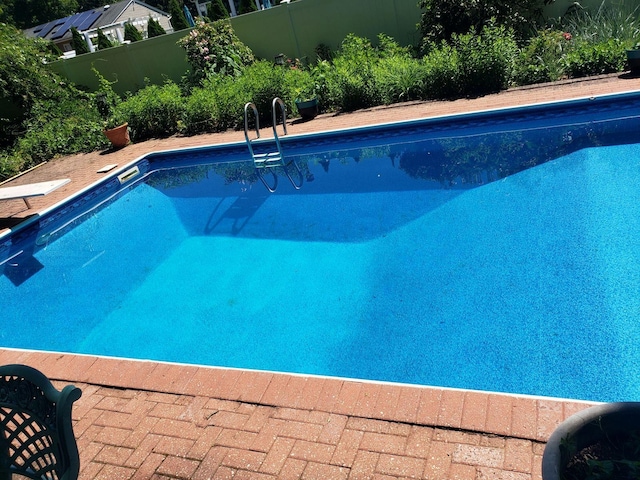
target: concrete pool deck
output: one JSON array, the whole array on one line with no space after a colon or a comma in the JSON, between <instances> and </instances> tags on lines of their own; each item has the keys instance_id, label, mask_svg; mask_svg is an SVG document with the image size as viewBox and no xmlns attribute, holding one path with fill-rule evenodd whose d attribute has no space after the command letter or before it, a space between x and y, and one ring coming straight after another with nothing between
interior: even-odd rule
<instances>
[{"instance_id":1,"label":"concrete pool deck","mask_svg":"<svg viewBox=\"0 0 640 480\"><path fill-rule=\"evenodd\" d=\"M72 382L84 391L73 410L74 428L81 455L81 479L227 479L387 479L410 478L477 480L483 479L514 480L541 479L540 464L545 441L561 420L592 404L585 402L372 382L103 358L89 356L0 349L0 364L26 363L46 373L59 387ZM339 115L325 114L309 122L289 124L289 134L294 134L581 97L588 97L640 89L640 79L617 75L517 89L476 99L447 102L417 102ZM0 216L10 225L41 211L104 177L96 171L107 164L124 165L151 151L243 140L242 131L191 137L177 137L134 144L118 151L76 155L53 160L5 184L11 186L69 177L71 183L44 197L33 199L29 211L20 199L0 202Z\"/></svg>"}]
</instances>

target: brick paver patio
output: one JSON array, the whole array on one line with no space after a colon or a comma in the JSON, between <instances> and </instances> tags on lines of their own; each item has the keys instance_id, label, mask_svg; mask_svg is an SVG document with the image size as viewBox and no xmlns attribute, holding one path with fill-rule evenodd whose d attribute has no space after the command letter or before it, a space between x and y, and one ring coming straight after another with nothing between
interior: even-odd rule
<instances>
[{"instance_id":1,"label":"brick paver patio","mask_svg":"<svg viewBox=\"0 0 640 480\"><path fill-rule=\"evenodd\" d=\"M544 443L559 421L591 404L585 402L351 380L103 358L89 356L0 349L0 364L25 363L40 369L60 386L74 382L84 393L73 409L74 427L81 454L81 479L404 479L521 480L540 479L540 464ZM519 89L471 100L405 104L340 115L325 114L310 122L290 124L292 134L571 98L586 97L640 89L640 79L614 75L582 81ZM54 160L10 182L14 185L70 177L70 184L45 197L31 200L32 210L26 210L22 200L0 202L0 216L14 223L48 207L104 177L96 172L102 165L114 163L122 166L151 151L242 140L241 131L191 137L176 137L131 145L120 151L77 155Z\"/></svg>"}]
</instances>

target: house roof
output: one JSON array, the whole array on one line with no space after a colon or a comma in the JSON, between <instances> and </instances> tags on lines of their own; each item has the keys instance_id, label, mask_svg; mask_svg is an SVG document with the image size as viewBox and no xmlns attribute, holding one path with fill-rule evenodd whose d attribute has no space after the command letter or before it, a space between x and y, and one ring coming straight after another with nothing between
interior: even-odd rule
<instances>
[{"instance_id":1,"label":"house roof","mask_svg":"<svg viewBox=\"0 0 640 480\"><path fill-rule=\"evenodd\" d=\"M23 31L27 37L38 37L56 42L66 37L71 37L70 28L74 27L81 32L91 29L109 25L120 21L120 17L130 4L133 3L146 7L162 15L168 16L168 14L156 8L137 0L125 0L114 4L96 8L60 19L49 22Z\"/></svg>"}]
</instances>

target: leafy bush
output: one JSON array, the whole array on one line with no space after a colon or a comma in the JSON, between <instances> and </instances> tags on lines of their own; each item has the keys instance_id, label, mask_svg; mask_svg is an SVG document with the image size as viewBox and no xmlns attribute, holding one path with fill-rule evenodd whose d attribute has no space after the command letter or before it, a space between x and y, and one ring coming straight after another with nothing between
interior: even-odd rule
<instances>
[{"instance_id":1,"label":"leafy bush","mask_svg":"<svg viewBox=\"0 0 640 480\"><path fill-rule=\"evenodd\" d=\"M438 47L431 48L429 54L424 57L423 62L425 70L424 93L425 98L438 99L446 99L458 97L461 91L459 74L460 68L460 62L458 52L455 48L443 41Z\"/></svg>"},{"instance_id":2,"label":"leafy bush","mask_svg":"<svg viewBox=\"0 0 640 480\"><path fill-rule=\"evenodd\" d=\"M577 42L600 43L613 39L617 39L629 47L634 45L640 37L640 7L631 5L636 2L619 2L615 5L603 1L599 8L594 11L581 8L578 3L571 11L559 20L557 28L569 32Z\"/></svg>"},{"instance_id":3,"label":"leafy bush","mask_svg":"<svg viewBox=\"0 0 640 480\"><path fill-rule=\"evenodd\" d=\"M198 20L194 29L190 31L188 35L179 40L178 44L185 49L188 61L192 68L191 75L188 81L189 87L198 86L208 75L217 74L238 76L246 66L256 61L250 49L239 40L228 21L223 20L208 24L205 24L202 20Z\"/></svg>"},{"instance_id":4,"label":"leafy bush","mask_svg":"<svg viewBox=\"0 0 640 480\"><path fill-rule=\"evenodd\" d=\"M518 39L527 38L533 32L536 25L542 22L542 13L545 5L550 4L554 0L419 0L419 6L423 11L419 27L423 38L427 45L434 46L443 40L448 41L452 39L455 34L464 35L471 31L479 34L492 18L497 25L502 25L515 31Z\"/></svg>"},{"instance_id":5,"label":"leafy bush","mask_svg":"<svg viewBox=\"0 0 640 480\"><path fill-rule=\"evenodd\" d=\"M565 68L569 76L574 78L595 75L618 72L624 69L626 64L626 48L622 41L618 39L610 39L606 41L595 43L586 42L582 41L577 43L573 50L567 53L564 60L565 64Z\"/></svg>"},{"instance_id":6,"label":"leafy bush","mask_svg":"<svg viewBox=\"0 0 640 480\"><path fill-rule=\"evenodd\" d=\"M171 25L176 32L190 27L186 19L184 12L180 3L176 0L169 0L169 13L171 17L170 20Z\"/></svg>"},{"instance_id":7,"label":"leafy bush","mask_svg":"<svg viewBox=\"0 0 640 480\"><path fill-rule=\"evenodd\" d=\"M117 106L117 112L127 119L132 132L132 140L137 141L152 138L171 136L179 131L179 122L183 116L184 104L180 89L175 83L169 82L162 86L150 85L144 88Z\"/></svg>"},{"instance_id":8,"label":"leafy bush","mask_svg":"<svg viewBox=\"0 0 640 480\"><path fill-rule=\"evenodd\" d=\"M100 28L98 28L97 31L97 45L99 50L102 50L113 47L112 43L106 36Z\"/></svg>"},{"instance_id":9,"label":"leafy bush","mask_svg":"<svg viewBox=\"0 0 640 480\"><path fill-rule=\"evenodd\" d=\"M126 22L124 26L124 40L127 41L134 42L139 41L143 39L142 35L138 29L130 22Z\"/></svg>"},{"instance_id":10,"label":"leafy bush","mask_svg":"<svg viewBox=\"0 0 640 480\"><path fill-rule=\"evenodd\" d=\"M71 27L72 39L72 45L77 55L85 54L90 52L89 48L87 44L83 35L79 33L79 32L75 27Z\"/></svg>"},{"instance_id":11,"label":"leafy bush","mask_svg":"<svg viewBox=\"0 0 640 480\"><path fill-rule=\"evenodd\" d=\"M166 34L166 32L159 22L151 17L150 17L148 21L147 28L147 37L150 38Z\"/></svg>"},{"instance_id":12,"label":"leafy bush","mask_svg":"<svg viewBox=\"0 0 640 480\"><path fill-rule=\"evenodd\" d=\"M406 55L392 56L382 58L374 68L374 73L377 87L382 103L389 104L412 100L416 100L425 98L425 85L427 74L427 70L425 64Z\"/></svg>"},{"instance_id":13,"label":"leafy bush","mask_svg":"<svg viewBox=\"0 0 640 480\"><path fill-rule=\"evenodd\" d=\"M381 103L381 99L377 88L373 70L375 64L379 58L379 53L374 49L369 40L350 34L344 39L329 69L327 64L322 65L324 80L324 87L327 93L329 104L347 111L370 107Z\"/></svg>"},{"instance_id":14,"label":"leafy bush","mask_svg":"<svg viewBox=\"0 0 640 480\"><path fill-rule=\"evenodd\" d=\"M231 15L230 14L222 0L213 0L207 8L207 16L211 21L215 21L227 18Z\"/></svg>"},{"instance_id":15,"label":"leafy bush","mask_svg":"<svg viewBox=\"0 0 640 480\"><path fill-rule=\"evenodd\" d=\"M563 58L565 52L571 47L571 43L572 36L568 33L550 29L546 29L538 32L536 36L531 38L527 46L523 48L518 56L515 77L515 83L519 85L525 85L560 80L565 74Z\"/></svg>"},{"instance_id":16,"label":"leafy bush","mask_svg":"<svg viewBox=\"0 0 640 480\"><path fill-rule=\"evenodd\" d=\"M514 60L518 50L512 30L508 30L502 26L485 26L479 35L472 33L464 35L454 35L452 41L458 53L459 65L458 75L462 95L480 95L498 91L508 87L513 77L514 65Z\"/></svg>"}]
</instances>

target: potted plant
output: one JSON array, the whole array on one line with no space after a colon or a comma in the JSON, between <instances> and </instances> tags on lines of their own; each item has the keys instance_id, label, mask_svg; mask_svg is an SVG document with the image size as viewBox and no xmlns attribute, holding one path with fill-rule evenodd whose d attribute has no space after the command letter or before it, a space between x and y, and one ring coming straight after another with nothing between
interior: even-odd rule
<instances>
[{"instance_id":1,"label":"potted plant","mask_svg":"<svg viewBox=\"0 0 640 480\"><path fill-rule=\"evenodd\" d=\"M620 479L640 478L640 402L621 402L598 405L576 413L563 422L550 437L544 451L542 463L542 480L570 480L587 479L591 480L615 478Z\"/></svg>"},{"instance_id":2,"label":"potted plant","mask_svg":"<svg viewBox=\"0 0 640 480\"><path fill-rule=\"evenodd\" d=\"M631 73L635 75L640 74L640 43L638 43L631 49L627 49L626 52L628 65Z\"/></svg>"},{"instance_id":3,"label":"potted plant","mask_svg":"<svg viewBox=\"0 0 640 480\"><path fill-rule=\"evenodd\" d=\"M318 106L319 104L314 85L307 86L296 89L295 94L296 94L295 103L298 112L303 119L313 119L318 115L319 111Z\"/></svg>"},{"instance_id":4,"label":"potted plant","mask_svg":"<svg viewBox=\"0 0 640 480\"><path fill-rule=\"evenodd\" d=\"M119 97L112 88L112 83L108 81L94 68L92 68L98 78L99 84L99 89L95 96L96 106L103 119L104 133L111 143L114 148L122 148L130 143L130 139L128 125L122 113L118 111L117 105L120 101Z\"/></svg>"}]
</instances>

